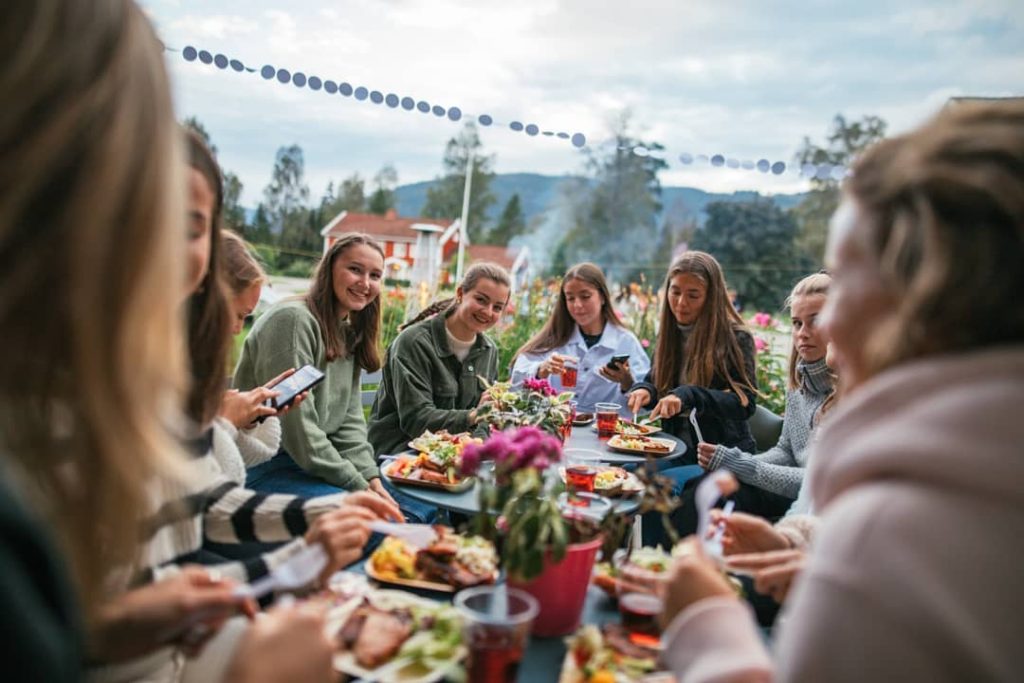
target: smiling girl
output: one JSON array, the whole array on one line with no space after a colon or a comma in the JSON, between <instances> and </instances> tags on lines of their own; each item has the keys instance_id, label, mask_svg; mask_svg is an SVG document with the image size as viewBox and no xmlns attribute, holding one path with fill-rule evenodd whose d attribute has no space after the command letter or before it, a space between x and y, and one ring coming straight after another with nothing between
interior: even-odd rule
<instances>
[{"instance_id":1,"label":"smiling girl","mask_svg":"<svg viewBox=\"0 0 1024 683\"><path fill-rule=\"evenodd\" d=\"M235 386L243 391L257 387L291 368L313 365L325 374L325 379L311 390L309 399L281 418L283 453L249 471L248 484L257 490L314 495L327 493L332 486L351 491L368 489L393 502L383 485L366 434L366 425L362 412L360 381L361 370L374 371L379 368L380 289L384 268L384 254L379 244L366 235L351 233L341 236L326 253L318 267L309 293L304 297L283 301L259 318L247 338L235 374Z\"/></svg>"},{"instance_id":2,"label":"smiling girl","mask_svg":"<svg viewBox=\"0 0 1024 683\"><path fill-rule=\"evenodd\" d=\"M650 363L636 336L622 325L612 307L610 294L604 275L594 263L581 263L570 268L563 278L555 310L543 328L518 351L512 373L512 381L516 384L530 377L546 378L558 389L562 388L561 373L567 358L577 358L579 375L576 386L566 389L574 392L579 411L592 412L597 402L622 402L624 393L633 385L635 376L643 376L649 371ZM623 363L611 363L612 356L629 356Z\"/></svg>"},{"instance_id":3,"label":"smiling girl","mask_svg":"<svg viewBox=\"0 0 1024 683\"><path fill-rule=\"evenodd\" d=\"M377 455L395 454L404 450L408 442L425 431L445 429L452 433L470 430L477 422L476 410L483 396L484 388L480 376L493 383L497 376L498 354L496 345L485 333L497 323L509 300L511 280L507 271L498 265L482 262L470 266L457 290L455 299L440 302L423 311L396 339L388 350L381 381L370 418L369 438Z\"/></svg>"}]
</instances>

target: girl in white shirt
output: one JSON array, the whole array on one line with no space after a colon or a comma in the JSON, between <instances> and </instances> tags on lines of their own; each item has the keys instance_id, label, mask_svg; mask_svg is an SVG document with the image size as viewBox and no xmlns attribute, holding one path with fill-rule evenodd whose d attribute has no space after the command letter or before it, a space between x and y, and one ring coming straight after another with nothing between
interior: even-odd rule
<instances>
[{"instance_id":1,"label":"girl in white shirt","mask_svg":"<svg viewBox=\"0 0 1024 683\"><path fill-rule=\"evenodd\" d=\"M514 384L529 378L547 378L556 389L575 392L578 412L593 412L597 402L611 402L626 406L625 393L634 383L634 377L644 377L650 369L650 361L636 336L622 325L612 306L610 293L603 272L594 263L581 263L570 268L563 278L557 303L554 312L542 329L517 351L511 378ZM565 387L562 382L562 373L567 360L577 359L577 381L575 387ZM628 360L618 364L609 364L613 356L628 356Z\"/></svg>"}]
</instances>

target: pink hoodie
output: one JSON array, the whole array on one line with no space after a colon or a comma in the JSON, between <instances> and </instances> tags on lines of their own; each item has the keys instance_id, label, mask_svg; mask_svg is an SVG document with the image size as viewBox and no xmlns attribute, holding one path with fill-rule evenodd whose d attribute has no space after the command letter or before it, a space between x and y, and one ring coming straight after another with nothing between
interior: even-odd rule
<instances>
[{"instance_id":1,"label":"pink hoodie","mask_svg":"<svg viewBox=\"0 0 1024 683\"><path fill-rule=\"evenodd\" d=\"M744 606L734 600L702 600L681 613L666 632L666 660L682 681L787 680L810 681L991 681L1024 680L1024 348L1017 346L911 362L880 375L849 396L823 424L812 461L813 498L822 517L806 569L788 599L776 646L774 672Z\"/></svg>"}]
</instances>

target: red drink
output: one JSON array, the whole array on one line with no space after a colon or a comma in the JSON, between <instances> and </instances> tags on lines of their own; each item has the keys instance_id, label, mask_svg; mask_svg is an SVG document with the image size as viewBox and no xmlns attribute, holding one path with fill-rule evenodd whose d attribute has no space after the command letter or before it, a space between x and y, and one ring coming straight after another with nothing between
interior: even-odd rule
<instances>
[{"instance_id":1,"label":"red drink","mask_svg":"<svg viewBox=\"0 0 1024 683\"><path fill-rule=\"evenodd\" d=\"M614 435L619 417L617 411L613 412L604 412L599 410L596 417L597 421L598 435L600 439L607 439Z\"/></svg>"},{"instance_id":2,"label":"red drink","mask_svg":"<svg viewBox=\"0 0 1024 683\"><path fill-rule=\"evenodd\" d=\"M629 593L619 597L619 608L622 620L622 625L633 634L656 636L660 633L657 624L657 617L663 607L662 602L659 598L653 595L641 593Z\"/></svg>"},{"instance_id":3,"label":"red drink","mask_svg":"<svg viewBox=\"0 0 1024 683\"><path fill-rule=\"evenodd\" d=\"M578 370L576 366L566 363L563 368L561 375L561 383L564 388L575 388L577 383Z\"/></svg>"},{"instance_id":4,"label":"red drink","mask_svg":"<svg viewBox=\"0 0 1024 683\"><path fill-rule=\"evenodd\" d=\"M586 465L571 465L566 470L566 483L570 493L576 493L580 492L593 493L595 487L596 469ZM573 499L570 496L570 503Z\"/></svg>"},{"instance_id":5,"label":"red drink","mask_svg":"<svg viewBox=\"0 0 1024 683\"><path fill-rule=\"evenodd\" d=\"M514 641L520 640L515 633L504 629L489 630L484 628L479 628L474 630L469 649L467 668L467 682L472 683L487 683L494 682L513 683L516 679L519 665L523 655L523 645Z\"/></svg>"}]
</instances>

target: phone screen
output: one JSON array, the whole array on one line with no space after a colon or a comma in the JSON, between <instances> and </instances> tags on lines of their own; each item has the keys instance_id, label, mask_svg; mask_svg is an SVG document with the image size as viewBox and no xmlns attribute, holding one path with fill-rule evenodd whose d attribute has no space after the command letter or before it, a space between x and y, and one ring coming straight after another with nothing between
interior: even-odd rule
<instances>
[{"instance_id":1,"label":"phone screen","mask_svg":"<svg viewBox=\"0 0 1024 683\"><path fill-rule=\"evenodd\" d=\"M608 363L608 366L612 368L617 368L624 362L628 361L629 357L628 355L614 355Z\"/></svg>"},{"instance_id":2,"label":"phone screen","mask_svg":"<svg viewBox=\"0 0 1024 683\"><path fill-rule=\"evenodd\" d=\"M301 393L311 388L323 380L324 375L320 370L308 364L270 388L280 393L277 397L273 399L273 407L280 408L287 406Z\"/></svg>"}]
</instances>

